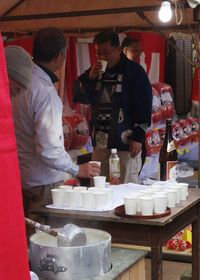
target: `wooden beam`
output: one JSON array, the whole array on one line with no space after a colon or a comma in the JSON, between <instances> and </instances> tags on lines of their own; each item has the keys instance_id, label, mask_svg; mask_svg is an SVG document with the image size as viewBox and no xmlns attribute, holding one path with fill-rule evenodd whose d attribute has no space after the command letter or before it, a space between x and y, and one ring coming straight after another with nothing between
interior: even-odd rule
<instances>
[{"instance_id":1,"label":"wooden beam","mask_svg":"<svg viewBox=\"0 0 200 280\"><path fill-rule=\"evenodd\" d=\"M62 31L65 33L70 34L76 34L93 33L97 33L106 30L113 30L117 32L118 33L122 32L135 31L153 31L152 27L150 26L145 27L143 26L136 26L130 25L132 26L116 27L114 28L110 27L102 28L104 27L96 28L84 28L64 29L63 27ZM188 30L188 26L185 24L183 25L177 25L161 26L160 25L159 30L164 31L168 31L172 30L175 31ZM36 31L23 31L18 30L11 32L2 32L0 33L4 36L10 36L12 37L13 35L26 36L31 36L31 35L36 33ZM194 28L197 26L194 24L190 26Z\"/></svg>"},{"instance_id":2,"label":"wooden beam","mask_svg":"<svg viewBox=\"0 0 200 280\"><path fill-rule=\"evenodd\" d=\"M17 21L17 20L21 21L26 20L36 20L45 19L74 17L91 16L99 15L114 14L132 13L136 13L142 11L154 11L159 9L160 8L160 4L158 5L144 6L132 7L128 7L109 9L90 10L82 11L63 12L55 13L48 13L27 15L15 16L0 17L0 22Z\"/></svg>"},{"instance_id":3,"label":"wooden beam","mask_svg":"<svg viewBox=\"0 0 200 280\"><path fill-rule=\"evenodd\" d=\"M14 10L24 2L27 0L22 0L20 1L14 5L10 8L8 8L10 9L6 11L1 17L4 17L8 15L8 14Z\"/></svg>"}]
</instances>

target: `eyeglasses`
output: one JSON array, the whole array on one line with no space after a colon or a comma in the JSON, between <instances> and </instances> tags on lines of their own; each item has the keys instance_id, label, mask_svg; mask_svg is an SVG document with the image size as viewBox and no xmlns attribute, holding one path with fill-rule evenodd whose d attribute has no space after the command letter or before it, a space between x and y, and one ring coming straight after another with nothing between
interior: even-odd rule
<instances>
[{"instance_id":1,"label":"eyeglasses","mask_svg":"<svg viewBox=\"0 0 200 280\"><path fill-rule=\"evenodd\" d=\"M141 50L137 50L130 48L126 47L126 50L128 50L135 54L141 54Z\"/></svg>"}]
</instances>

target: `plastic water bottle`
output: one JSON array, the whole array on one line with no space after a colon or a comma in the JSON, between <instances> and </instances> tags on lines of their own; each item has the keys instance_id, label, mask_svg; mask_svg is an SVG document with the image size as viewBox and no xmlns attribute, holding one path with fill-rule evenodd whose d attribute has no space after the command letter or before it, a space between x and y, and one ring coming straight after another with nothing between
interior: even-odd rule
<instances>
[{"instance_id":1,"label":"plastic water bottle","mask_svg":"<svg viewBox=\"0 0 200 280\"><path fill-rule=\"evenodd\" d=\"M120 159L117 154L117 149L111 149L111 154L109 160L109 178L110 184L115 185L120 184Z\"/></svg>"}]
</instances>

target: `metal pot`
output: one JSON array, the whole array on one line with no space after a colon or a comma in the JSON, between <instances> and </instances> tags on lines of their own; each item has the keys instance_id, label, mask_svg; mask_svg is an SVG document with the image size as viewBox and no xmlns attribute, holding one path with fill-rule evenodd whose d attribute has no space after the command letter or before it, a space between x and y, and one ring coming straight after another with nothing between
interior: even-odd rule
<instances>
[{"instance_id":1,"label":"metal pot","mask_svg":"<svg viewBox=\"0 0 200 280\"><path fill-rule=\"evenodd\" d=\"M56 238L43 232L37 232L30 237L30 256L31 270L35 272L39 276L40 280L75 280L88 279L107 273L111 268L111 235L104 231L88 228L84 228L87 240L86 245L77 247L57 247L57 242Z\"/></svg>"}]
</instances>

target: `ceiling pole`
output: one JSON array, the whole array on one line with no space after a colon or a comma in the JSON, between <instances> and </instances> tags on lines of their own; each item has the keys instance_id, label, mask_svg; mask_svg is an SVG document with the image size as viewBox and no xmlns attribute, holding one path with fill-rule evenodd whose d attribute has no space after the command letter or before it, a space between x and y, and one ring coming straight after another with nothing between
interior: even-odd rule
<instances>
[{"instance_id":1,"label":"ceiling pole","mask_svg":"<svg viewBox=\"0 0 200 280\"><path fill-rule=\"evenodd\" d=\"M10 8L8 8L10 9L6 11L1 17L4 17L8 15L8 14L14 10L20 5L27 0L22 0L20 1L14 5Z\"/></svg>"},{"instance_id":2,"label":"ceiling pole","mask_svg":"<svg viewBox=\"0 0 200 280\"><path fill-rule=\"evenodd\" d=\"M150 6L146 6L130 7L126 7L107 9L103 9L89 10L83 11L63 12L43 14L34 14L30 15L14 16L0 17L1 22L5 21L26 20L48 19L51 18L75 17L88 16L102 15L113 14L134 13L135 13L143 11L152 11L159 10L160 6L161 5L152 5Z\"/></svg>"}]
</instances>

